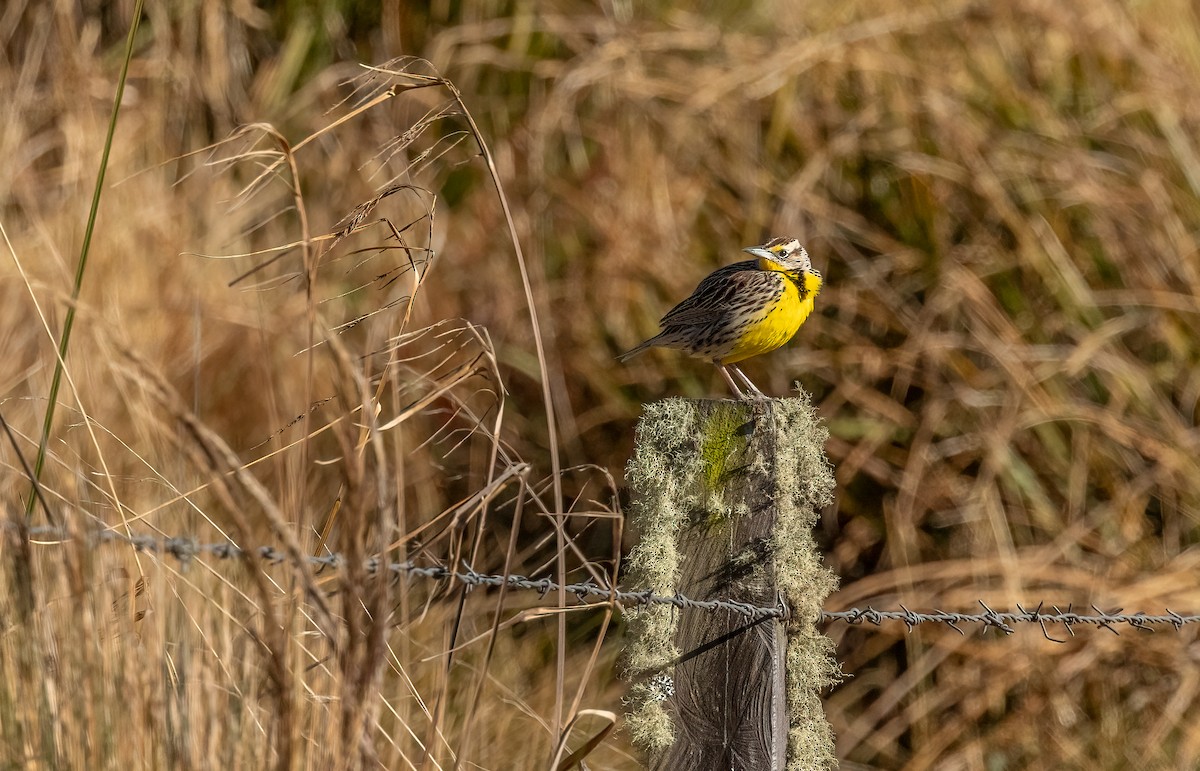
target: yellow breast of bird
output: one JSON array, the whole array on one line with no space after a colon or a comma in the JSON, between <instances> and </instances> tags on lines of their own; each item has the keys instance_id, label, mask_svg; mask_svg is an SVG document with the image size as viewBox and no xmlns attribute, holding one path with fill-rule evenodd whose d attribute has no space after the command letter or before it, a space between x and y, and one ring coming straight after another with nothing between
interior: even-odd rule
<instances>
[{"instance_id":1,"label":"yellow breast of bird","mask_svg":"<svg viewBox=\"0 0 1200 771\"><path fill-rule=\"evenodd\" d=\"M734 344L729 354L721 359L723 364L731 364L776 349L790 340L813 311L815 298L820 285L807 275L800 278L807 284L807 290L802 295L796 284L780 275L782 286L776 300L764 307L746 327Z\"/></svg>"}]
</instances>

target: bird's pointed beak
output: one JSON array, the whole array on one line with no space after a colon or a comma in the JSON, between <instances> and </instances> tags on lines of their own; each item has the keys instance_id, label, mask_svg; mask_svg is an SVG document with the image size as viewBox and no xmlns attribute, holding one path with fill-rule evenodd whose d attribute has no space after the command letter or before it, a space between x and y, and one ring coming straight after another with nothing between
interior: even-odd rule
<instances>
[{"instance_id":1,"label":"bird's pointed beak","mask_svg":"<svg viewBox=\"0 0 1200 771\"><path fill-rule=\"evenodd\" d=\"M760 247L749 247L742 250L744 252L763 259L774 260L776 259L776 255L764 248Z\"/></svg>"}]
</instances>

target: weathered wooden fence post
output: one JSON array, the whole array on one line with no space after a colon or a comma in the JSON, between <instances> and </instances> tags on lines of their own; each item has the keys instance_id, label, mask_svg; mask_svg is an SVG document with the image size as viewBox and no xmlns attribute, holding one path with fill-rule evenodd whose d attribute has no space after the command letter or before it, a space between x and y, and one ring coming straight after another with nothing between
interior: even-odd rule
<instances>
[{"instance_id":1,"label":"weathered wooden fence post","mask_svg":"<svg viewBox=\"0 0 1200 771\"><path fill-rule=\"evenodd\" d=\"M629 726L635 742L648 753L651 768L667 771L822 769L835 766L832 737L818 694L839 676L830 641L815 629L822 604L835 585L834 577L821 563L811 533L820 508L830 502L834 481L822 447L827 436L806 396L759 403L673 399L648 405L638 425L635 453L628 467L633 519L641 538L630 556L626 585L650 587L657 593L702 600L729 599L755 606L785 606L788 618L751 618L733 611L652 605L631 610L626 672L631 681Z\"/></svg>"}]
</instances>

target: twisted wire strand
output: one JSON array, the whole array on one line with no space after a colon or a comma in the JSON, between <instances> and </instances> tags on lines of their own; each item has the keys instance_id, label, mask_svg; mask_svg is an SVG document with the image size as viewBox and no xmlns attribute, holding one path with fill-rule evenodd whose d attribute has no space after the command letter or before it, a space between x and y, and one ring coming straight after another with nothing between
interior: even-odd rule
<instances>
[{"instance_id":1,"label":"twisted wire strand","mask_svg":"<svg viewBox=\"0 0 1200 771\"><path fill-rule=\"evenodd\" d=\"M1043 602L1029 609L1017 604L1017 611L996 611L980 600L981 612L965 613L943 611L917 612L900 605L898 610L879 610L871 607L821 612L822 622L842 621L854 625L870 624L878 627L886 621L902 621L910 631L922 624L943 624L965 635L960 625L977 624L1013 635L1016 624L1038 624L1045 638L1054 642L1066 642L1051 636L1048 625L1059 624L1073 637L1075 626L1094 626L1119 635L1119 626L1148 632L1165 625L1180 631L1184 626L1200 622L1200 614L1182 614L1166 609L1162 614L1126 613L1121 609L1106 612L1091 604L1091 613L1079 613L1070 605L1064 610L1053 604L1048 612ZM83 534L74 534L60 527L46 526L24 528L7 521L0 528L25 534L29 539L75 542L82 540L90 545L122 543L144 552L168 556L185 563L203 555L224 560L252 556L274 565L287 561L286 551L270 545L245 548L228 541L204 543L189 537L176 536L128 535L112 530L93 529ZM728 599L696 600L679 594L665 595L649 590L625 590L589 581L567 584L563 588L584 603L593 598L628 606L669 605L673 607L736 613L752 622L770 618L787 619L789 610L782 596L775 606L758 606ZM541 596L558 591L559 585L551 579L481 573L465 565L457 571L443 566L422 566L409 561L392 563L374 557L365 561L364 567L369 576L384 571L396 576L456 581L471 587L498 587L537 592ZM340 554L306 556L308 564L321 570L342 568L347 563Z\"/></svg>"}]
</instances>

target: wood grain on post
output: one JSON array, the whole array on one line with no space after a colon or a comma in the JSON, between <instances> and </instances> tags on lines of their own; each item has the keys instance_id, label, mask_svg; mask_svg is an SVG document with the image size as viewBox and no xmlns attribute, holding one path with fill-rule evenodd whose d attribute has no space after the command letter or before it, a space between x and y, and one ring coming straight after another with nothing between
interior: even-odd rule
<instances>
[{"instance_id":1,"label":"wood grain on post","mask_svg":"<svg viewBox=\"0 0 1200 771\"><path fill-rule=\"evenodd\" d=\"M631 556L627 583L698 600L726 599L762 607L787 606L789 617L754 620L733 611L651 606L630 610L631 640L626 658L633 712L626 718L635 742L647 751L651 767L665 771L723 769L814 769L834 766L831 732L820 705L819 692L837 677L830 641L815 630L821 606L836 582L821 564L810 534L820 508L831 500L832 476L822 448L827 435L806 398L757 403L674 399L649 405L638 426L635 454L628 468L634 523L641 537Z\"/></svg>"}]
</instances>

